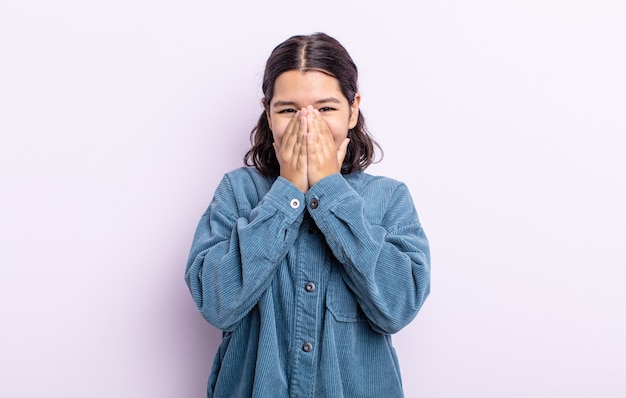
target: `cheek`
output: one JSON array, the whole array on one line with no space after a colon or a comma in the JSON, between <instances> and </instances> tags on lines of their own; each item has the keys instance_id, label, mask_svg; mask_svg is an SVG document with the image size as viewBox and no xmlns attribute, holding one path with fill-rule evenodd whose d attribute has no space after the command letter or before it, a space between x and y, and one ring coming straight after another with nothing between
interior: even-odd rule
<instances>
[{"instance_id":1,"label":"cheek","mask_svg":"<svg viewBox=\"0 0 626 398\"><path fill-rule=\"evenodd\" d=\"M333 134L333 136L336 142L340 142L347 137L348 133L348 129L347 128L343 128L341 129L335 130L331 130Z\"/></svg>"},{"instance_id":2,"label":"cheek","mask_svg":"<svg viewBox=\"0 0 626 398\"><path fill-rule=\"evenodd\" d=\"M276 142L280 144L283 135L286 128L288 124L288 120L287 122L282 120L273 120L270 124L270 126L275 143Z\"/></svg>"},{"instance_id":3,"label":"cheek","mask_svg":"<svg viewBox=\"0 0 626 398\"><path fill-rule=\"evenodd\" d=\"M348 124L346 120L339 120L331 119L326 121L327 125L331 132L334 138L336 145L339 146L343 140L347 137L349 128Z\"/></svg>"}]
</instances>

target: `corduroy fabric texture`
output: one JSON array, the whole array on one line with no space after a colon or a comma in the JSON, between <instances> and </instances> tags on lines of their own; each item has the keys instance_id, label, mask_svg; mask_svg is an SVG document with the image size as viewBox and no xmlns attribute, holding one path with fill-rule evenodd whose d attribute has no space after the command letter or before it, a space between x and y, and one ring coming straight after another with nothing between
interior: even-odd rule
<instances>
[{"instance_id":1,"label":"corduroy fabric texture","mask_svg":"<svg viewBox=\"0 0 626 398\"><path fill-rule=\"evenodd\" d=\"M286 179L265 177L252 168L243 167L226 174L216 190L214 198L198 224L185 274L185 278L197 307L207 321L224 332L209 379L208 397L215 398L382 398L403 397L399 366L390 336L413 320L430 291L430 255L428 243L407 187L396 180L358 172L347 175L334 174L321 180L304 194Z\"/></svg>"}]
</instances>

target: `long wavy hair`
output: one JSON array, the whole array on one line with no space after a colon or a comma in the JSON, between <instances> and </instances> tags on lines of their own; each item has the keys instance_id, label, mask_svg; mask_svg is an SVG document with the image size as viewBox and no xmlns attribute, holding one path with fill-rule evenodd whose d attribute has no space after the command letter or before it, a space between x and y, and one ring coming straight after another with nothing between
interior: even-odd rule
<instances>
[{"instance_id":1,"label":"long wavy hair","mask_svg":"<svg viewBox=\"0 0 626 398\"><path fill-rule=\"evenodd\" d=\"M323 33L317 33L310 35L301 35L293 36L280 44L273 50L266 63L262 85L264 110L250 135L251 149L244 155L244 165L253 166L266 176L276 176L280 174L280 167L273 146L274 138L268 122L267 115L274 92L275 81L282 73L293 70L307 71L312 70L323 72L337 79L343 94L351 105L357 93L358 70L355 64L345 48L335 39ZM344 175L359 170L363 170L375 161L375 146L380 151L382 159L382 150L367 130L363 114L360 110L356 126L348 131L349 143L341 171Z\"/></svg>"}]
</instances>

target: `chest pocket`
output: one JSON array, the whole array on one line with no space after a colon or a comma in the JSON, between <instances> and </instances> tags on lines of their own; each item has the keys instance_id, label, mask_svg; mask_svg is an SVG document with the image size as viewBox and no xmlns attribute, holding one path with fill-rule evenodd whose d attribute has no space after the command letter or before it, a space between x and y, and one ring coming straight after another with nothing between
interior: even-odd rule
<instances>
[{"instance_id":1,"label":"chest pocket","mask_svg":"<svg viewBox=\"0 0 626 398\"><path fill-rule=\"evenodd\" d=\"M336 320L340 322L352 322L367 321L366 317L356 300L355 295L345 282L339 270L340 265L334 264L330 271L326 301L326 307Z\"/></svg>"}]
</instances>

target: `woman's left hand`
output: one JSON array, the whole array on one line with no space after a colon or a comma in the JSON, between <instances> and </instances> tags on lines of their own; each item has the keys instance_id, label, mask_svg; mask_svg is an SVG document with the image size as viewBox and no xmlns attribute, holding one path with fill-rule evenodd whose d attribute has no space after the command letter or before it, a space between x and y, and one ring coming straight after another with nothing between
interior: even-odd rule
<instances>
[{"instance_id":1,"label":"woman's left hand","mask_svg":"<svg viewBox=\"0 0 626 398\"><path fill-rule=\"evenodd\" d=\"M322 117L319 111L310 106L307 109L307 156L308 162L307 167L309 188L323 178L335 173L340 172L346 153L347 147L350 140L346 137L337 148L334 137L328 126Z\"/></svg>"}]
</instances>

